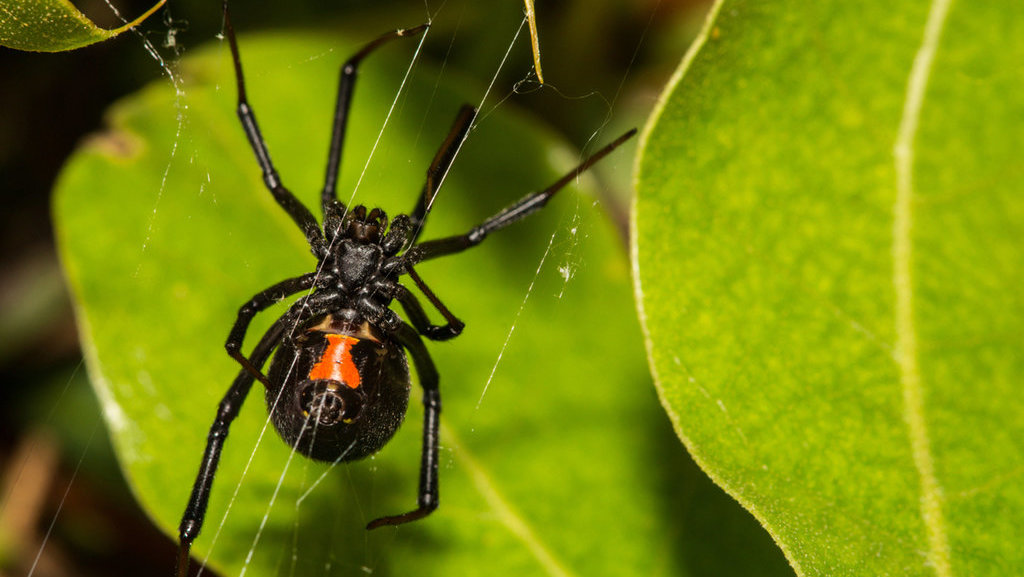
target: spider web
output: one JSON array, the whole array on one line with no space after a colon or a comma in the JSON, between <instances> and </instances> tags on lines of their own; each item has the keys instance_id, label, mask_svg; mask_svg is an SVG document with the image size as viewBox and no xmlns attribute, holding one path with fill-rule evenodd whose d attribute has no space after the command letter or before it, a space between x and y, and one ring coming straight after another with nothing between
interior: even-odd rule
<instances>
[{"instance_id":1,"label":"spider web","mask_svg":"<svg viewBox=\"0 0 1024 577\"><path fill-rule=\"evenodd\" d=\"M387 124L400 100L402 93L410 74L415 66L422 46L428 35L429 31L422 36L420 42L391 104L384 122L371 149L369 156L364 164L346 205L352 206L356 203L356 199L368 170L372 163L374 155L387 129ZM304 492L294 501L295 521L290 559L289 575L295 575L301 544L299 537L299 526L300 510L308 496L335 470L344 458L344 453L323 471L309 484ZM249 567L254 554L261 541L264 528L274 506L281 486L295 457L297 451L292 449L279 477L273 493L268 501L260 526L253 538L252 544L249 549L240 577L245 575ZM514 32L505 52L502 56L487 87L476 106L478 110L483 111L488 103L488 97L493 89L510 53L517 43L526 23L525 17L518 27ZM538 275L551 249L554 238L554 233L536 270ZM256 444L252 450L254 455L270 422L268 417L264 423L264 427ZM217 530L218 536L230 513L230 505L222 518L221 523ZM360 509L361 517L366 517L366 507L362 506L358 497L355 502ZM305 465L302 472L304 483L309 471L309 461L304 461ZM371 573L375 570L372 565L362 565L361 570L367 573ZM515 329L515 320L509 329L506 346ZM444 180L447 176L447 172L440 176L438 190L442 189ZM533 289L533 282L527 289L527 295L524 299L523 307ZM433 204L437 197L433 197L428 204L428 210L433 208ZM245 475L236 486L235 495L241 487ZM331 562L325 563L325 575L329 572ZM429 6L427 22L433 22L434 16L429 13ZM504 348L496 354L499 362ZM277 398L274 403L275 408L281 398ZM294 370L294 364L288 371ZM498 368L496 360L495 370ZM216 543L216 534L213 542ZM483 391L486 392L486 384Z\"/></svg>"},{"instance_id":2,"label":"spider web","mask_svg":"<svg viewBox=\"0 0 1024 577\"><path fill-rule=\"evenodd\" d=\"M292 448L282 468L273 491L267 501L262 518L246 554L240 577L246 575L251 565L254 555L262 543L265 529L279 498L281 487L291 467L300 462L302 483L306 490L292 503L294 522L291 550L287 556L288 575L295 575L304 544L300 536L301 511L308 497L330 477L334 475L344 455L324 469L311 480L311 462L302 458L295 460L296 451ZM536 283L556 245L561 227L551 232L546 246L538 261L533 277L524 288L524 294L520 307L510 320L501 349L493 352L495 360L487 381L480 386L479 409L499 368L506 349L513 338L521 315L535 290ZM393 99L383 122L346 204L351 207L357 203L362 185L388 127L388 123L400 103L406 83L415 66L428 31L421 39ZM478 123L508 100L514 88L493 105L489 100L511 52L520 42L527 21L524 17L518 27L508 33L511 35L505 51L497 62L492 76L476 107L480 112ZM561 297L572 278L572 271L578 265L573 260L573 250L579 241L579 211L577 205L569 218L572 223L569 234L562 240L565 258L559 269L564 285L557 296ZM236 484L230 501L221 518L210 544L209 555L216 550L218 536L229 521L232 507L245 481L245 472ZM369 547L364 546L364 562L358 568L360 572L373 573L381 558L375 556ZM355 504L363 521L375 516L367 513L378 509L372 501L364 504L356 492ZM247 470L265 437L270 421L268 416L250 453ZM332 547L329 558L324 564L324 574L331 574L331 566L337 561ZM419 412L418 394L414 393L410 411ZM515 86L531 79L528 71ZM438 14L430 14L428 6L427 22L432 22ZM418 436L418 427L406 426ZM350 570L354 567L351 560L345 561ZM440 176L441 184L447 176L447 173ZM430 200L431 209L437 197ZM350 476L352 471L346 467L346 473ZM274 401L275 408L280 399Z\"/></svg>"},{"instance_id":3,"label":"spider web","mask_svg":"<svg viewBox=\"0 0 1024 577\"><path fill-rule=\"evenodd\" d=\"M549 233L541 253L533 255L535 265L533 275L522 278L522 299L517 309L497 313L496 318L507 325L500 349L494 350L492 368L486 380L478 383L460 383L459 386L476 387L479 392L476 404L476 412L484 405L496 376L501 373L503 359L508 348L516 339L516 331L522 315L537 290L538 280L547 267L555 267L562 280L560 289L550 297L558 299L564 295L581 263L578 249L586 234L586 225L581 221L578 198L575 205L562 215L560 225ZM352 484L352 471L345 467L337 468L337 462L322 469L311 467L311 463L302 457L296 462L294 449L283 464L274 492L268 496L263 521L254 531L252 542L245 556L245 564L240 575L245 575L256 552L265 544L263 538L264 525L276 507L290 506L294 509L295 527L288 557L283 563L280 574L296 575L299 557L305 553L300 537L301 510L307 506L309 497L319 488L340 476ZM168 173L177 159L185 130L190 122L190 112L184 102L186 98L185 88L175 60L181 48L176 23L168 21L166 25L165 48L170 48L174 55L168 59L146 35L138 34L141 44L174 88L176 96L174 114L177 128L172 149L168 152L167 167L155 196L147 229L146 239L140 248L143 257L138 267L146 266L150 234L154 225L154 220L160 211ZM525 84L533 81L530 70L524 70L518 82L511 88L504 88L498 83L511 50L529 49L522 33L526 22L525 17L517 28L495 32L509 37L505 53L494 55L494 72L477 105L480 111L478 122L485 122L490 114L507 102L512 95ZM204 536L208 543L209 555L217 550L219 535L230 521L235 501L239 493L246 491L246 472L234 483L231 500L222 511L208 511ZM346 558L339 566L333 549L325 563L323 575L336 574L335 569L343 572L355 568L364 573L374 573L380 560L366 545L362 564ZM291 503L278 503L279 490L288 473L299 462L304 492ZM249 457L246 471L258 453L270 423L268 416L259 435L254 441L235 437L225 446L226 451L245 451L244 447L248 444ZM374 507L373 496L361 497L357 492L355 499L359 517L365 521L382 512L379 507ZM361 197L361 185L375 154L371 151L348 201L349 207ZM450 7L444 1L433 13L425 2L425 8L428 22L442 18ZM418 419L411 418L400 434L419 436ZM396 92L388 114L402 106L404 80ZM411 58L406 77L415 69L426 34L424 35ZM386 119L372 148L374 152L389 128ZM415 392L410 404L410 417L421 412ZM594 131L590 141L595 141L608 121L607 117L604 123ZM449 452L448 463L442 455L442 468L454 466ZM315 55L313 58L337 58L338 54ZM255 405L262 410L259 400L250 399L247 405ZM447 428L442 434L442 451L444 451ZM615 99L606 105L610 116ZM450 43L455 44L460 21ZM252 393L263 392L257 382ZM206 561L202 560L199 573L203 574ZM445 367L439 363L438 370L444 375ZM434 201L445 195L444 188ZM201 188L195 192L201 196L205 191ZM272 309L262 314L274 316ZM189 468L195 465L190 463L181 465ZM48 535L40 550L46 546ZM326 532L337 528L325 528ZM58 511L53 518L56 523Z\"/></svg>"}]
</instances>

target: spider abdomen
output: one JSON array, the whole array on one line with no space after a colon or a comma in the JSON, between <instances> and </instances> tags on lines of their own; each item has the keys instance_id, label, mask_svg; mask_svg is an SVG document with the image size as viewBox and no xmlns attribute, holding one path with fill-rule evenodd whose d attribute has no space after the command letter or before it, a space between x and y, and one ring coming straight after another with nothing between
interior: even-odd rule
<instances>
[{"instance_id":1,"label":"spider abdomen","mask_svg":"<svg viewBox=\"0 0 1024 577\"><path fill-rule=\"evenodd\" d=\"M281 437L298 451L314 459L331 462L356 460L374 454L388 442L402 423L408 405L410 374L405 354L399 345L386 339L380 340L367 333L333 332L321 325L308 330L292 341L287 340L278 348L267 376L270 383L266 390L266 401L271 418Z\"/></svg>"}]
</instances>

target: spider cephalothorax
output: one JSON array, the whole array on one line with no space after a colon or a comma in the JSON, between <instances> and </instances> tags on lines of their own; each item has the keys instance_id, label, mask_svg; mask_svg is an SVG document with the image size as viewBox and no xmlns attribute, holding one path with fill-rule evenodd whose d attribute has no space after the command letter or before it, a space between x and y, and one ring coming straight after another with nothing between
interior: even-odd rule
<instances>
[{"instance_id":1,"label":"spider cephalothorax","mask_svg":"<svg viewBox=\"0 0 1024 577\"><path fill-rule=\"evenodd\" d=\"M634 134L628 131L541 192L529 194L463 234L422 242L418 241L436 192L476 118L476 109L464 105L427 171L426 182L412 211L389 220L384 210L357 205L348 211L335 195L341 152L357 67L372 50L392 39L414 35L426 29L427 25L389 32L366 45L342 66L326 176L321 197L323 224L281 183L246 96L240 56L224 0L225 29L232 53L238 90L237 112L271 194L303 233L318 264L313 272L287 279L256 294L241 307L224 348L242 367L219 406L191 495L179 528L178 577L187 575L190 545L201 529L215 473L227 433L255 379L265 386L268 412L282 438L301 453L318 460L337 462L362 458L377 452L396 432L406 413L411 379L407 357L411 357L423 392L424 418L417 507L406 513L378 518L367 525L367 529L410 522L430 514L438 505L439 420L441 405L438 374L421 337L443 341L459 336L464 326L413 270L417 263L463 251L480 243L490 234L542 208L563 187ZM254 315L298 292L303 294L271 325L247 356L240 350ZM444 325L432 324L419 300L400 280L407 276L444 320ZM401 306L405 320L390 307L396 299ZM261 369L274 354L266 376Z\"/></svg>"}]
</instances>

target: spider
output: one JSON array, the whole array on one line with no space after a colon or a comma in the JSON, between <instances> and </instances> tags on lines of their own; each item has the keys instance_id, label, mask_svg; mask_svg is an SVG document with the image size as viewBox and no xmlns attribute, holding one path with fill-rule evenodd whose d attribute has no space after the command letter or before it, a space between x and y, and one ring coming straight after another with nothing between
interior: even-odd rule
<instances>
[{"instance_id":1,"label":"spider","mask_svg":"<svg viewBox=\"0 0 1024 577\"><path fill-rule=\"evenodd\" d=\"M367 55L389 40L420 34L429 24L386 33L361 48L341 69L325 182L321 195L323 224L280 182L246 95L239 49L225 0L223 9L224 25L231 51L238 93L237 114L263 174L263 181L277 202L302 231L318 264L313 272L285 280L257 293L241 307L224 347L242 368L220 403L179 530L178 576L187 575L190 548L203 524L214 477L226 436L255 380L263 383L269 415L281 437L297 451L315 460L334 462L357 460L378 452L396 432L406 413L411 382L406 351L411 357L423 392L424 418L417 508L404 513L371 520L366 529L411 522L427 516L438 507L439 418L441 407L439 376L421 337L441 342L458 336L464 327L416 273L415 264L463 251L482 242L487 236L541 209L559 190L636 133L634 129L620 136L541 192L529 194L463 234L422 242L418 239L436 193L476 118L476 109L464 104L428 169L425 185L412 212L389 219L384 210L359 205L349 209L337 199L336 188L343 142L358 65ZM247 357L240 349L254 316L287 296L306 291L269 328ZM443 318L445 325L432 324L418 297L399 281L406 275ZM405 312L406 322L390 307L396 299ZM268 373L261 369L274 352Z\"/></svg>"}]
</instances>

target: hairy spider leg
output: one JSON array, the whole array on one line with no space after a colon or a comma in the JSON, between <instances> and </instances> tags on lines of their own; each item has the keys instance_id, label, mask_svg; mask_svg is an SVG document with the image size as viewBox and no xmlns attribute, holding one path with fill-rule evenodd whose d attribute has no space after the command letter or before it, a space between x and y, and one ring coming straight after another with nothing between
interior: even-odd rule
<instances>
[{"instance_id":1,"label":"hairy spider leg","mask_svg":"<svg viewBox=\"0 0 1024 577\"><path fill-rule=\"evenodd\" d=\"M539 210L549 202L552 197L591 166L613 151L636 133L636 129L631 129L592 155L551 185L542 191L530 194L502 210L465 234L428 241L417 244L404 253L407 270L418 263L435 258L461 252L480 243L491 233L518 221Z\"/></svg>"},{"instance_id":2,"label":"hairy spider leg","mask_svg":"<svg viewBox=\"0 0 1024 577\"><path fill-rule=\"evenodd\" d=\"M322 208L325 219L329 212L329 207L337 198L336 186L339 173L345 136L359 64L363 59L380 46L393 39L405 37L412 37L428 28L429 22L412 28L395 30L384 34L366 45L342 65L340 74L325 181L321 197Z\"/></svg>"}]
</instances>

